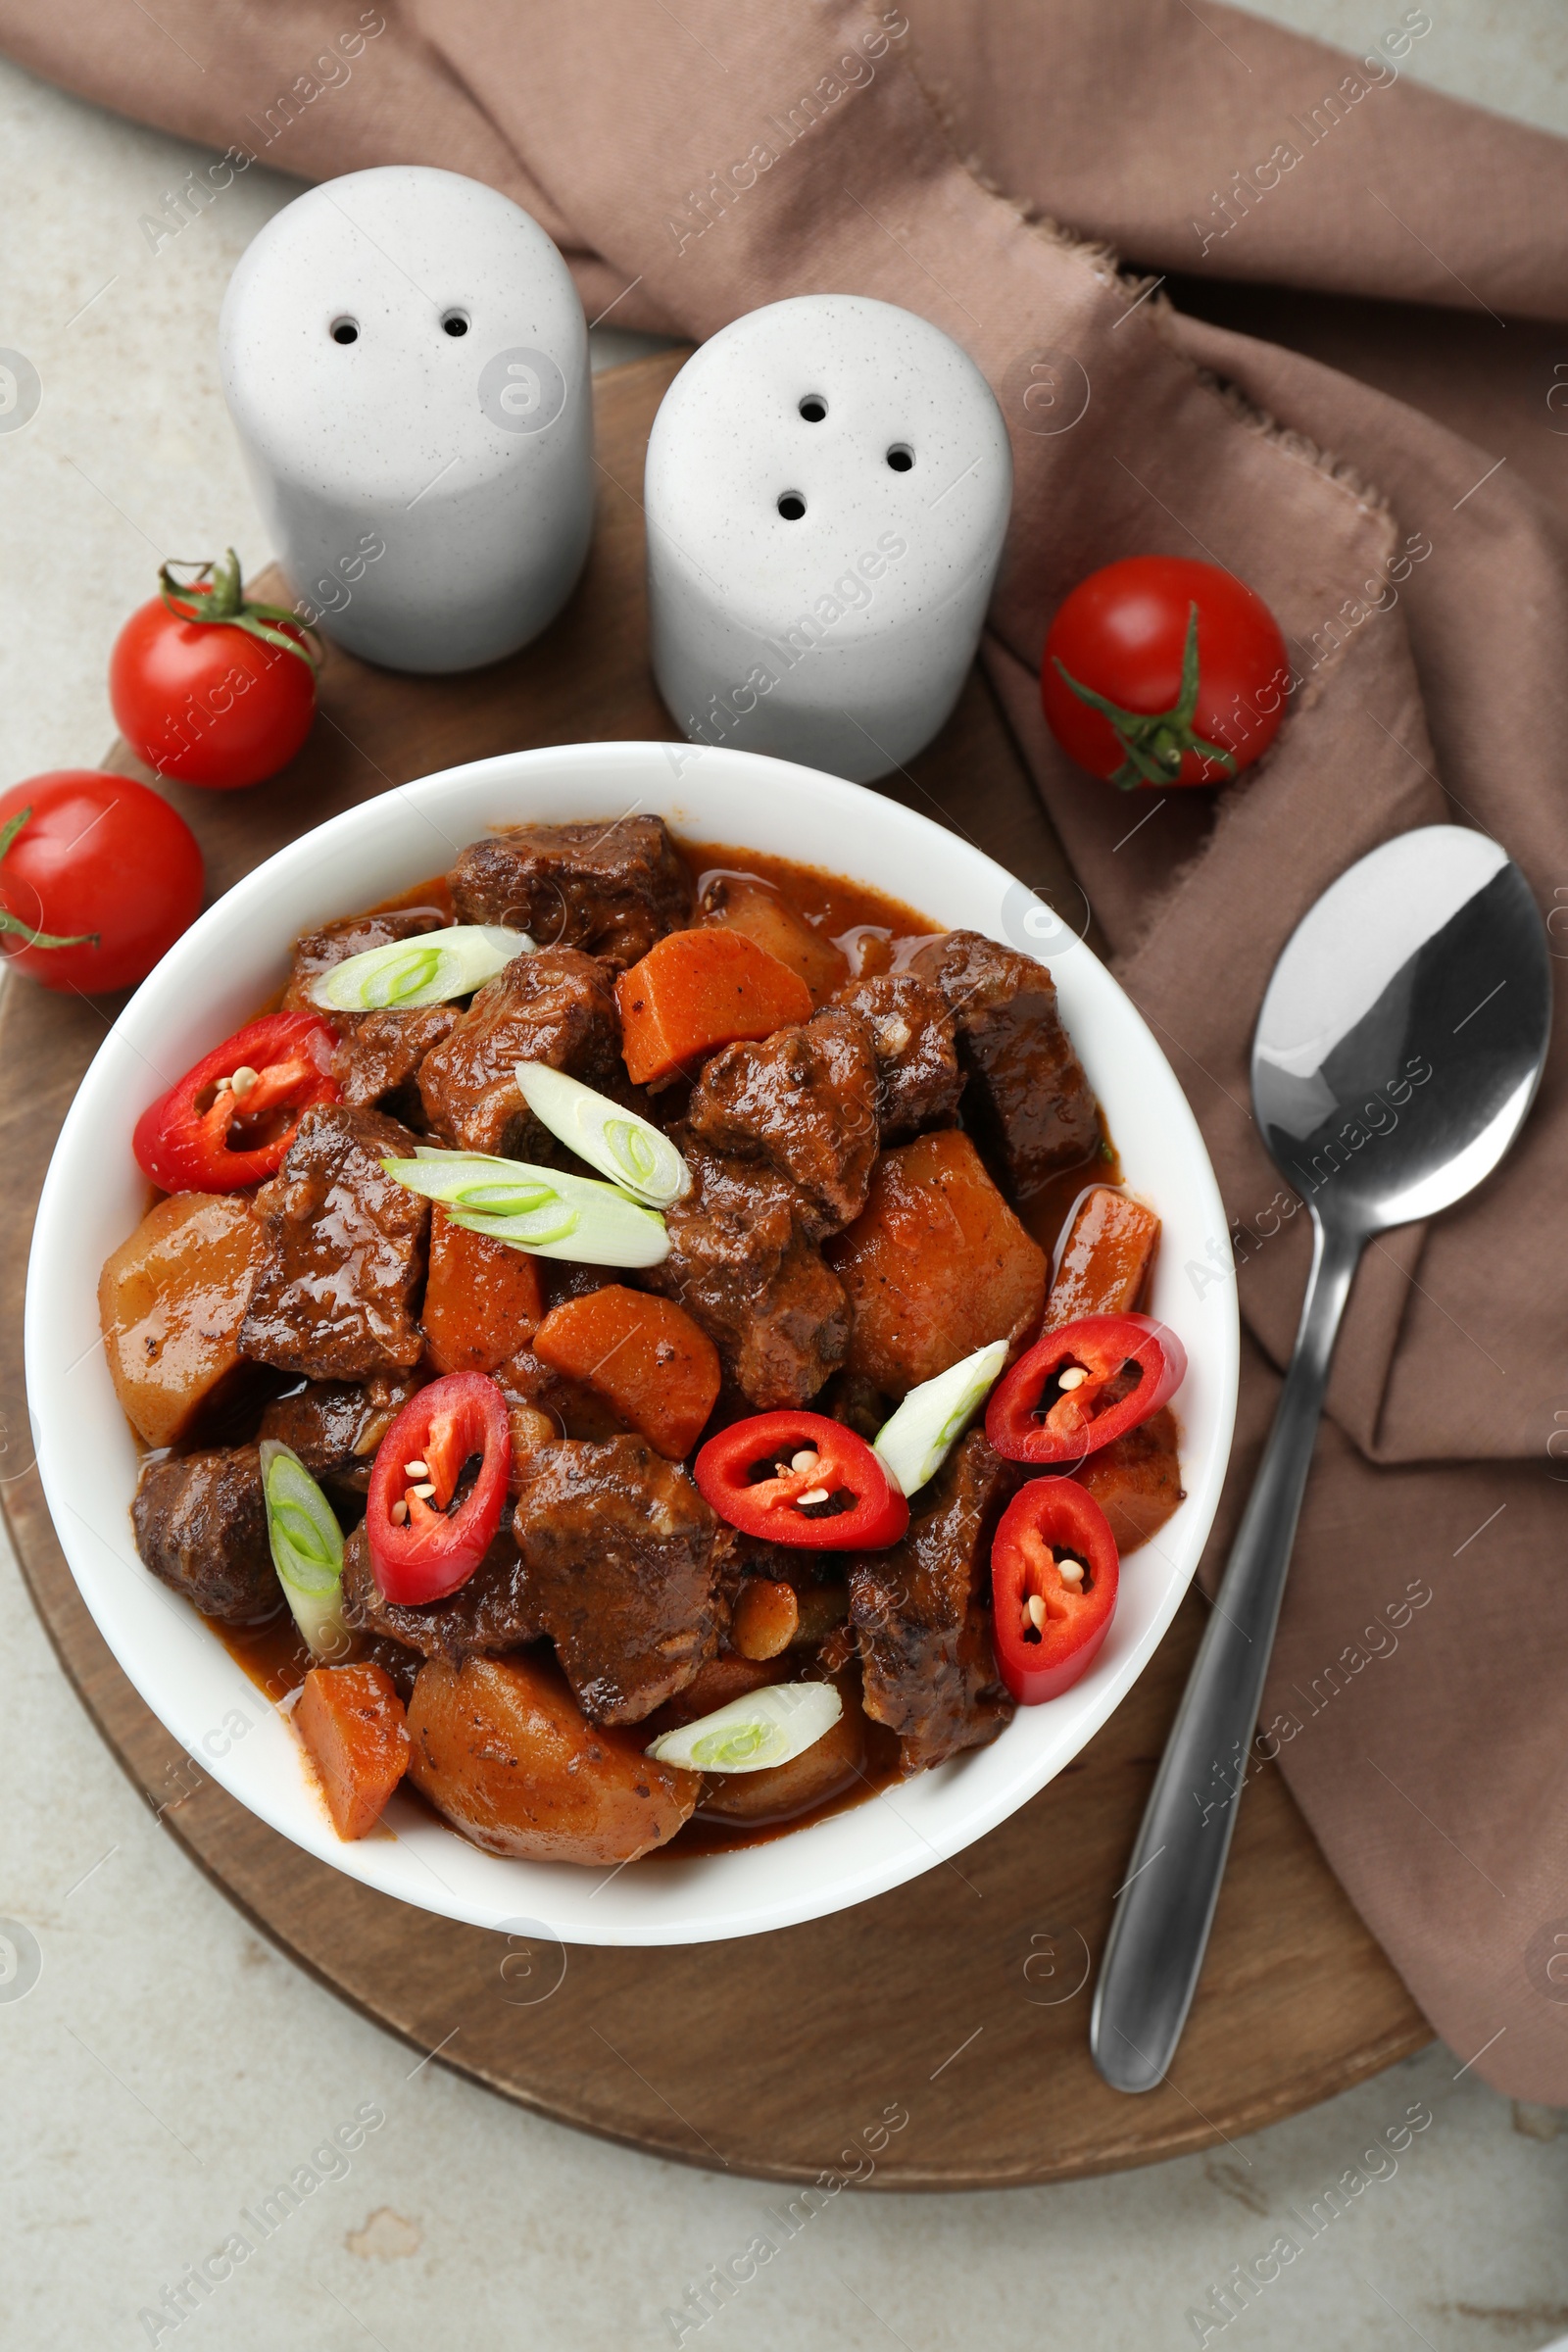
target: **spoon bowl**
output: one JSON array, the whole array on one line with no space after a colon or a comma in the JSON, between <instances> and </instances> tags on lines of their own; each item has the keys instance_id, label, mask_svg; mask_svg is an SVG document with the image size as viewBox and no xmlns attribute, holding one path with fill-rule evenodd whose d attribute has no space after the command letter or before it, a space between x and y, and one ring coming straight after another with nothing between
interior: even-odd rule
<instances>
[{"instance_id":1,"label":"spoon bowl","mask_svg":"<svg viewBox=\"0 0 1568 2352\"><path fill-rule=\"evenodd\" d=\"M1544 930L1524 876L1497 844L1468 829L1443 825L1400 835L1350 867L1314 905L1286 945L1265 994L1253 1046L1251 1080L1255 1114L1270 1156L1315 1214L1371 1234L1432 1216L1471 1191L1504 1155L1528 1109L1539 1080L1550 1016L1549 959Z\"/></svg>"},{"instance_id":2,"label":"spoon bowl","mask_svg":"<svg viewBox=\"0 0 1568 2352\"><path fill-rule=\"evenodd\" d=\"M1251 1078L1255 1117L1271 1158L1306 1203L1313 1231L1313 1257L1297 1341L1263 1455L1133 1851L1105 1949L1090 2029L1094 2061L1113 2088L1151 2090L1168 2073L1200 1973L1252 1739L1338 1330L1362 1250L1373 1235L1434 1215L1466 1196L1492 1172L1516 1136L1538 1088L1551 1030L1550 961L1544 925L1524 876L1497 844L1467 828L1440 825L1407 832L1360 859L1321 896L1287 942L1265 995L1254 1040Z\"/></svg>"}]
</instances>

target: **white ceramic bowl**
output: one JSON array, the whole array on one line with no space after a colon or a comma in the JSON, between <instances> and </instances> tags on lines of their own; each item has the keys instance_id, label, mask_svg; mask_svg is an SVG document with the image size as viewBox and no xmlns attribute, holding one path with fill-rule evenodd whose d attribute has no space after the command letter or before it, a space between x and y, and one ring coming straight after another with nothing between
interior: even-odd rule
<instances>
[{"instance_id":1,"label":"white ceramic bowl","mask_svg":"<svg viewBox=\"0 0 1568 2352\"><path fill-rule=\"evenodd\" d=\"M1131 1688L1161 1638L1193 1575L1217 1504L1232 1432L1239 1346L1233 1284L1187 1278L1228 1225L1204 1147L1179 1085L1151 1032L1100 960L1001 867L952 834L865 789L752 754L668 744L612 743L546 749L465 765L388 792L297 841L246 877L181 938L122 1013L79 1087L50 1164L33 1238L26 1301L26 1368L41 1475L57 1530L85 1602L126 1675L175 1739L233 1797L317 1857L392 1896L481 1927L542 1930L568 1943L665 1944L745 1936L805 1921L879 1894L959 1852L1000 1823L1070 1762ZM138 1460L99 1345L95 1283L104 1257L135 1227L146 1194L131 1152L132 1126L144 1105L282 985L294 935L330 917L380 902L439 870L494 821L612 818L634 809L664 814L677 835L789 856L875 885L946 926L966 926L1038 953L1053 970L1066 1026L1106 1113L1130 1184L1164 1219L1153 1308L1184 1340L1191 1369L1178 1400L1187 1499L1154 1542L1129 1557L1111 1634L1090 1673L1063 1698L1020 1712L996 1742L809 1828L735 1853L603 1872L489 1857L405 1796L393 1798L383 1834L346 1844L332 1831L288 1727L196 1614L138 1562L128 1516Z\"/></svg>"}]
</instances>

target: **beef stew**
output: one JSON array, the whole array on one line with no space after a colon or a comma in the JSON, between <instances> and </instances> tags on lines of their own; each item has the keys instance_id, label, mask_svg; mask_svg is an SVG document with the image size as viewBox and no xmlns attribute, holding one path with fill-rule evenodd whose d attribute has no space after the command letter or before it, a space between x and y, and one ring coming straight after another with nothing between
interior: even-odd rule
<instances>
[{"instance_id":1,"label":"beef stew","mask_svg":"<svg viewBox=\"0 0 1568 2352\"><path fill-rule=\"evenodd\" d=\"M151 1443L132 1516L143 1562L206 1615L265 1689L285 1701L314 1675L313 1720L327 1721L331 1672L295 1630L269 1545L265 1458L281 1446L319 1483L343 1531L338 1617L346 1657L387 1680L386 1708L408 1707L408 1788L490 1851L598 1863L716 1851L776 1837L1003 1735L1014 1709L992 1658L989 1544L994 1521L1027 1473L970 1428L909 1507L888 1548L835 1553L736 1533L707 1503L691 1473L704 1441L756 1415L807 1405L867 1442L908 1393L989 1346L1016 1358L1049 1321L1052 1259L1090 1185L1102 1205L1121 1200L1114 1153L1041 964L821 871L728 847L683 848L657 817L601 826L509 826L464 851L447 878L300 937L283 1004L314 1010L313 985L349 958L467 922L525 930L529 944L468 999L334 1011L336 1099L307 1107L275 1176L244 1191L163 1200L106 1267L102 1308L111 1366L131 1422ZM459 1589L414 1606L388 1601L377 1582L369 1469L410 1398L459 1375L494 1381L512 1432L506 1504L489 1548ZM598 1181L518 1091L517 1064L540 1064L593 1092L612 1135L647 1124L674 1145L688 1189L659 1206L665 1253L638 1266L514 1238L527 1209L413 1191L387 1164L489 1173L492 1191ZM621 1053L621 1009L643 956L681 930L736 932L810 990L799 1017L693 1055L654 1090L633 1084ZM839 1698L833 1730L785 1761L688 1767L647 1752L755 1695L816 1684ZM1148 1541L1182 1499L1176 1425L1167 1409L1083 1469L1127 1543ZM172 1394L150 1406L129 1335L190 1327L197 1296L221 1298ZM449 1494L423 1457L393 1466L403 1528L460 1509L475 1465L455 1465ZM810 1485L809 1448L774 1468L808 1517L841 1507ZM219 1272L163 1239L205 1222L222 1242ZM1073 1256L1074 1312L1095 1311L1093 1237ZM363 1828L378 1806L332 1782L333 1812ZM217 1395L233 1403L216 1447L205 1406ZM535 1744L501 1770L496 1740Z\"/></svg>"}]
</instances>

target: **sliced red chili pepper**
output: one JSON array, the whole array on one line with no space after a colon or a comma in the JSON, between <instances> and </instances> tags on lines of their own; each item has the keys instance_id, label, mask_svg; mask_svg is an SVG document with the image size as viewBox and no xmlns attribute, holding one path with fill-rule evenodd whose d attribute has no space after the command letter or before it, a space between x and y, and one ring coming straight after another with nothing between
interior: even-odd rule
<instances>
[{"instance_id":1,"label":"sliced red chili pepper","mask_svg":"<svg viewBox=\"0 0 1568 2352\"><path fill-rule=\"evenodd\" d=\"M506 1402L495 1381L480 1372L460 1372L440 1378L419 1391L396 1418L377 1449L368 1492L366 1528L376 1584L386 1599L398 1605L416 1605L447 1596L465 1583L483 1558L499 1528L511 1467L511 1427ZM469 1480L466 1467L477 1457L477 1473Z\"/></svg>"},{"instance_id":2,"label":"sliced red chili pepper","mask_svg":"<svg viewBox=\"0 0 1568 2352\"><path fill-rule=\"evenodd\" d=\"M1139 1313L1085 1317L1052 1331L1021 1357L994 1390L986 1413L986 1434L994 1449L1008 1459L1036 1463L1077 1461L1151 1418L1180 1386L1188 1371L1185 1348L1168 1327Z\"/></svg>"},{"instance_id":3,"label":"sliced red chili pepper","mask_svg":"<svg viewBox=\"0 0 1568 2352\"><path fill-rule=\"evenodd\" d=\"M1015 1699L1028 1705L1059 1695L1081 1678L1104 1642L1116 1607L1119 1554L1108 1522L1092 1496L1070 1478L1051 1477L1030 1482L1009 1503L998 1526L992 1548L993 1642L1002 1679Z\"/></svg>"},{"instance_id":4,"label":"sliced red chili pepper","mask_svg":"<svg viewBox=\"0 0 1568 2352\"><path fill-rule=\"evenodd\" d=\"M783 1410L748 1418L717 1433L699 1451L693 1470L700 1492L724 1521L750 1535L793 1547L837 1550L881 1548L898 1541L908 1524L908 1504L893 1487L871 1447L854 1432L831 1418L808 1411Z\"/></svg>"},{"instance_id":5,"label":"sliced red chili pepper","mask_svg":"<svg viewBox=\"0 0 1568 2352\"><path fill-rule=\"evenodd\" d=\"M287 1011L252 1022L204 1057L140 1116L133 1135L133 1152L144 1173L164 1191L228 1192L255 1184L276 1173L306 1107L338 1099L339 1089L331 1068L336 1040L332 1029L317 1015Z\"/></svg>"}]
</instances>

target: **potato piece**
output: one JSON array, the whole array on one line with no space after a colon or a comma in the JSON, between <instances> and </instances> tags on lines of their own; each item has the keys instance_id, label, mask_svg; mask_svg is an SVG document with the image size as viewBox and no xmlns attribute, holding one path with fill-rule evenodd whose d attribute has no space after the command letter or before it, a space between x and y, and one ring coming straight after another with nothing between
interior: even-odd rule
<instances>
[{"instance_id":1,"label":"potato piece","mask_svg":"<svg viewBox=\"0 0 1568 2352\"><path fill-rule=\"evenodd\" d=\"M1181 1483L1177 1426L1169 1407L1164 1407L1144 1423L1091 1455L1074 1474L1100 1505L1109 1524L1121 1556L1152 1539L1185 1497Z\"/></svg>"},{"instance_id":2,"label":"potato piece","mask_svg":"<svg viewBox=\"0 0 1568 2352\"><path fill-rule=\"evenodd\" d=\"M1138 1305L1159 1237L1160 1221L1154 1213L1130 1197L1106 1187L1096 1187L1086 1195L1078 1206L1047 1301L1043 1329L1049 1331L1087 1315L1129 1313Z\"/></svg>"},{"instance_id":3,"label":"potato piece","mask_svg":"<svg viewBox=\"0 0 1568 2352\"><path fill-rule=\"evenodd\" d=\"M148 1446L161 1447L185 1442L204 1411L211 1417L235 1382L250 1379L236 1345L265 1242L247 1194L185 1193L161 1200L103 1265L97 1297L110 1371L122 1410Z\"/></svg>"},{"instance_id":4,"label":"potato piece","mask_svg":"<svg viewBox=\"0 0 1568 2352\"><path fill-rule=\"evenodd\" d=\"M431 1360L442 1374L470 1369L492 1375L507 1359L528 1346L545 1310L536 1261L507 1244L453 1224L440 1204L432 1209L428 1279L420 1319Z\"/></svg>"},{"instance_id":5,"label":"potato piece","mask_svg":"<svg viewBox=\"0 0 1568 2352\"><path fill-rule=\"evenodd\" d=\"M534 1651L466 1659L460 1671L443 1660L430 1660L419 1672L407 1717L414 1745L409 1776L433 1806L474 1842L491 1853L534 1860L611 1866L633 1859L667 1841L691 1815L701 1788L701 1775L661 1764L643 1754L644 1731L622 1732L588 1725L554 1662Z\"/></svg>"},{"instance_id":6,"label":"potato piece","mask_svg":"<svg viewBox=\"0 0 1568 2352\"><path fill-rule=\"evenodd\" d=\"M867 1205L852 1227L824 1247L824 1254L850 1294L854 1320L845 1368L897 1398L982 1347L1002 1338L1014 1346L1035 1331L1044 1305L1048 1275L1047 1258L1007 1205L965 1134L943 1130L884 1152L875 1165Z\"/></svg>"},{"instance_id":7,"label":"potato piece","mask_svg":"<svg viewBox=\"0 0 1568 2352\"><path fill-rule=\"evenodd\" d=\"M700 920L741 931L806 981L814 1004L820 1007L851 976L847 957L831 940L814 929L779 893L760 879L743 874L722 873L714 877L704 893Z\"/></svg>"},{"instance_id":8,"label":"potato piece","mask_svg":"<svg viewBox=\"0 0 1568 2352\"><path fill-rule=\"evenodd\" d=\"M843 1793L864 1776L867 1725L857 1690L843 1690L844 1713L822 1738L788 1763L759 1772L708 1775L699 1817L749 1824L783 1823Z\"/></svg>"},{"instance_id":9,"label":"potato piece","mask_svg":"<svg viewBox=\"0 0 1568 2352\"><path fill-rule=\"evenodd\" d=\"M338 1837L348 1841L364 1837L374 1825L409 1765L410 1745L403 1703L388 1673L372 1661L338 1667L314 1667L306 1676L293 1720L318 1780Z\"/></svg>"},{"instance_id":10,"label":"potato piece","mask_svg":"<svg viewBox=\"0 0 1568 2352\"><path fill-rule=\"evenodd\" d=\"M776 1656L795 1642L800 1627L800 1603L790 1584L753 1576L743 1581L733 1610L730 1641L741 1657L753 1661L765 1661Z\"/></svg>"}]
</instances>

